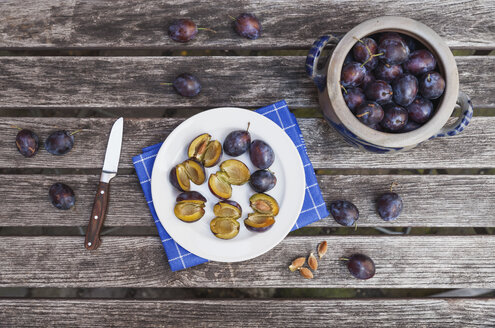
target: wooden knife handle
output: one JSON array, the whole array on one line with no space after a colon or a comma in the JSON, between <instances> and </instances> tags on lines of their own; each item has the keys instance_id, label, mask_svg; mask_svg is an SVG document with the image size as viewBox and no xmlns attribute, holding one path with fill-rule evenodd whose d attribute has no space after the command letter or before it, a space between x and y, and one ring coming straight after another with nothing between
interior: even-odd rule
<instances>
[{"instance_id":1,"label":"wooden knife handle","mask_svg":"<svg viewBox=\"0 0 495 328\"><path fill-rule=\"evenodd\" d=\"M106 214L109 196L109 183L99 182L97 191L94 202L93 207L86 234L85 243L85 247L89 250L94 250L98 248L101 243L100 234Z\"/></svg>"}]
</instances>

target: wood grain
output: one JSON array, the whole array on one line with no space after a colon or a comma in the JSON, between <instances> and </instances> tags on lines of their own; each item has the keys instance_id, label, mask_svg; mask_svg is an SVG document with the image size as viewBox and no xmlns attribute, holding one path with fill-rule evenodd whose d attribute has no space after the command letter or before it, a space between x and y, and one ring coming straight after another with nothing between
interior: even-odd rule
<instances>
[{"instance_id":1,"label":"wood grain","mask_svg":"<svg viewBox=\"0 0 495 328\"><path fill-rule=\"evenodd\" d=\"M463 327L467 328L495 326L495 299L420 299L306 300L286 300L282 299L258 300L242 300L238 299L218 300L109 300L92 299L88 300L12 299L0 299L0 319L6 326L19 327L59 326L98 327L191 327L192 322L197 327L310 327L361 327L364 323L367 328L418 327Z\"/></svg>"},{"instance_id":2,"label":"wood grain","mask_svg":"<svg viewBox=\"0 0 495 328\"><path fill-rule=\"evenodd\" d=\"M237 263L208 263L177 272L171 272L159 237L127 237L105 236L101 247L89 253L83 246L84 237L64 237L52 236L30 237L0 237L0 287L85 287L89 288L106 287L233 287L237 288L270 287L387 288L495 288L495 236L478 235L474 236L332 236L288 237L272 250L256 259ZM294 258L307 255L323 240L327 240L329 250L320 263L314 279L303 279L297 272L291 273L287 267ZM363 281L353 278L340 258L357 252L366 254L374 260L377 274L371 279ZM180 261L180 257L173 260Z\"/></svg>"},{"instance_id":3,"label":"wood grain","mask_svg":"<svg viewBox=\"0 0 495 328\"><path fill-rule=\"evenodd\" d=\"M327 205L336 200L346 199L356 204L360 211L359 227L495 227L495 220L493 206L495 202L495 176L455 175L392 175L388 176L378 175L326 175L317 177ZM21 227L37 226L48 227L86 227L93 200L93 195L100 176L94 175L0 175L0 198L4 201L0 213L0 226L12 227L16 226ZM118 176L112 180L112 192L105 227L127 227L132 226L153 227L154 223L136 176ZM394 189L403 197L405 208L399 219L394 222L387 222L380 219L375 210L375 198L387 190L393 180L400 185ZM61 211L52 206L48 199L48 189L54 182L62 182L72 186L76 195L76 206L68 211ZM340 227L330 216L310 226L316 227ZM207 213L203 220L210 220L212 213Z\"/></svg>"},{"instance_id":4,"label":"wood grain","mask_svg":"<svg viewBox=\"0 0 495 328\"><path fill-rule=\"evenodd\" d=\"M205 108L231 106L254 108L265 106L284 98L291 108L318 107L316 88L305 73L305 56L269 56L233 57L211 56L209 57L0 57L0 108L25 108L29 107L46 108L91 108L95 107L116 108L136 108L136 115L139 116L138 107L157 108ZM471 96L476 108L495 108L495 92L492 87L495 83L495 56L472 56L470 57L455 57L458 63L460 78L460 89ZM175 93L171 86L161 86L160 82L171 82L178 75L185 72L196 74L202 85L202 92L194 98L184 98Z\"/></svg>"},{"instance_id":5,"label":"wood grain","mask_svg":"<svg viewBox=\"0 0 495 328\"><path fill-rule=\"evenodd\" d=\"M315 168L350 169L392 168L405 169L438 168L493 168L495 164L495 117L475 117L467 128L460 135L428 141L411 151L398 154L376 154L361 152L346 144L332 128L322 119L298 119L306 143L309 156ZM0 118L0 153L5 155L0 157L0 168L86 168L101 169L103 162L108 134L115 119L87 118ZM132 157L141 153L141 149L164 140L167 136L183 119L156 118L152 119L125 119L122 153L120 161L120 168L133 168ZM28 159L19 154L15 146L15 138L17 131L12 125L34 130L43 141L52 130L65 129L71 131L82 130L75 135L75 147L65 156L52 156L41 147L36 156Z\"/></svg>"},{"instance_id":6,"label":"wood grain","mask_svg":"<svg viewBox=\"0 0 495 328\"><path fill-rule=\"evenodd\" d=\"M58 0L24 1L7 0L1 2L0 8L3 18L0 25L0 48L117 48L204 49L309 48L314 39L328 32L343 34L364 20L385 15L404 16L419 20L434 29L453 48L493 49L495 45L493 36L495 5L491 0L464 1L456 0L418 3L412 0L394 1L377 1L373 4L362 0L344 1L315 1L296 2L286 1L268 2L256 0L190 1L157 0L142 2L125 0L115 1ZM217 34L201 31L195 41L185 44L179 44L170 40L167 34L167 28L172 21L182 17L192 18L200 26L214 29ZM236 15L241 12L251 12L259 16L263 29L262 36L257 40L248 40L235 35L228 15Z\"/></svg>"}]
</instances>

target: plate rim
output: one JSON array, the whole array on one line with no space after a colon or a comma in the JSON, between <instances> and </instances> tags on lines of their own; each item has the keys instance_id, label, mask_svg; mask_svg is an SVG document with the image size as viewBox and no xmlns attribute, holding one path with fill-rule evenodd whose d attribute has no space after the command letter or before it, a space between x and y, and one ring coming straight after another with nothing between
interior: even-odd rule
<instances>
[{"instance_id":1,"label":"plate rim","mask_svg":"<svg viewBox=\"0 0 495 328\"><path fill-rule=\"evenodd\" d=\"M297 215L287 230L287 232L280 235L279 238L273 238L274 240L266 250L255 252L254 254L235 259L218 257L215 255L213 259L209 258L203 254L193 253L176 241L176 239L171 232L167 231L165 221L160 218L159 212L156 208L156 203L153 196L156 194L158 187L154 187L158 183L156 178L157 166L154 164L151 174L151 194L157 217L164 228L176 243L191 253L204 258L210 261L229 263L239 262L249 260L261 256L275 247L288 235L297 221L302 208L304 204L306 184L306 180L304 166L301 157L297 148L292 140L283 128L267 117L253 110L237 107L218 107L203 111L188 118L181 123L165 138L156 155L155 164L164 154L165 148L168 144L167 140L173 140L176 134L180 132L179 126L180 127L187 122L198 116L207 115L214 111L216 112L226 110L232 111L233 110L247 112L261 116L261 119L266 119L268 123L273 125L282 130L283 138L286 138L289 142L293 151L295 151L298 159L296 167L300 170L302 191L298 206Z\"/></svg>"}]
</instances>

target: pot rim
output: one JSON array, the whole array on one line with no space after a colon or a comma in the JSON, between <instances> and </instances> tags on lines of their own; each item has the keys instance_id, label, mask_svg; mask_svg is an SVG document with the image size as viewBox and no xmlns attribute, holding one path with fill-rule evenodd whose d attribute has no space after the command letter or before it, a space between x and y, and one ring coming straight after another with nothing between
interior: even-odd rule
<instances>
[{"instance_id":1,"label":"pot rim","mask_svg":"<svg viewBox=\"0 0 495 328\"><path fill-rule=\"evenodd\" d=\"M454 111L459 91L459 78L456 63L453 55L448 46L436 32L424 24L412 19L394 16L382 16L365 21L358 25L345 34L335 48L329 62L327 70L327 92L335 114L345 127L360 138L375 145L394 148L411 146L423 142L438 132L447 122ZM429 121L419 128L409 132L396 134L378 131L368 127L359 121L348 108L343 97L339 81L344 60L356 41L355 38L361 39L369 35L385 31L392 32L397 32L408 35L416 39L435 55L439 69L445 78L446 86L434 115Z\"/></svg>"}]
</instances>

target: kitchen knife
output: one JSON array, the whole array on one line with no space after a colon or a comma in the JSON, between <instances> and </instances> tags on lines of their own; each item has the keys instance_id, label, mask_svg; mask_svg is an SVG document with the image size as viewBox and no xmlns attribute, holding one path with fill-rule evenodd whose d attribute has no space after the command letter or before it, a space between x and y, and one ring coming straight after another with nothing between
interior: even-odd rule
<instances>
[{"instance_id":1,"label":"kitchen knife","mask_svg":"<svg viewBox=\"0 0 495 328\"><path fill-rule=\"evenodd\" d=\"M109 185L111 178L116 177L121 150L123 131L123 118L121 117L113 124L108 141L103 167L95 198L86 234L85 243L85 247L90 250L94 250L98 248L101 243L100 234L106 214L109 197Z\"/></svg>"}]
</instances>

